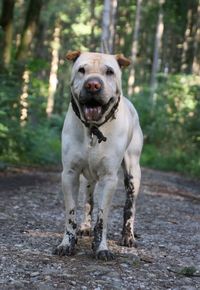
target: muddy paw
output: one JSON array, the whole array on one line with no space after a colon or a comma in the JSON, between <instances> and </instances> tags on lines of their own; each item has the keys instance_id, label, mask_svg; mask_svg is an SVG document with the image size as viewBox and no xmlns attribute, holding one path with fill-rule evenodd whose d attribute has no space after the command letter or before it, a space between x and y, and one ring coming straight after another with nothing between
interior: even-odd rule
<instances>
[{"instance_id":1,"label":"muddy paw","mask_svg":"<svg viewBox=\"0 0 200 290\"><path fill-rule=\"evenodd\" d=\"M123 236L121 241L120 244L121 246L130 247L137 247L137 244L135 238L132 236Z\"/></svg>"},{"instance_id":2,"label":"muddy paw","mask_svg":"<svg viewBox=\"0 0 200 290\"><path fill-rule=\"evenodd\" d=\"M115 257L113 253L107 250L102 250L97 253L96 254L96 259L102 260L105 261L109 261L115 259Z\"/></svg>"},{"instance_id":3,"label":"muddy paw","mask_svg":"<svg viewBox=\"0 0 200 290\"><path fill-rule=\"evenodd\" d=\"M52 251L53 256L54 255L64 256L67 255L65 256L70 256L75 254L75 246L67 245L62 245L62 244L58 246Z\"/></svg>"},{"instance_id":4,"label":"muddy paw","mask_svg":"<svg viewBox=\"0 0 200 290\"><path fill-rule=\"evenodd\" d=\"M83 225L81 225L79 229L77 234L82 237L83 236L91 236L92 234L92 232L91 227Z\"/></svg>"}]
</instances>

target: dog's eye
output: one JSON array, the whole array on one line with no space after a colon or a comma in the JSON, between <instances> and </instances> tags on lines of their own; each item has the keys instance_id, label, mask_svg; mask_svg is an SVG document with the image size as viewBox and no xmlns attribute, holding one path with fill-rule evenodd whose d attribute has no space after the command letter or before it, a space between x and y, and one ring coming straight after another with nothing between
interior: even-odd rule
<instances>
[{"instance_id":1,"label":"dog's eye","mask_svg":"<svg viewBox=\"0 0 200 290\"><path fill-rule=\"evenodd\" d=\"M106 75L110 76L114 74L114 72L112 68L107 68L106 73Z\"/></svg>"},{"instance_id":2,"label":"dog's eye","mask_svg":"<svg viewBox=\"0 0 200 290\"><path fill-rule=\"evenodd\" d=\"M84 67L80 67L78 70L78 72L82 73L80 74L85 74L85 70Z\"/></svg>"}]
</instances>

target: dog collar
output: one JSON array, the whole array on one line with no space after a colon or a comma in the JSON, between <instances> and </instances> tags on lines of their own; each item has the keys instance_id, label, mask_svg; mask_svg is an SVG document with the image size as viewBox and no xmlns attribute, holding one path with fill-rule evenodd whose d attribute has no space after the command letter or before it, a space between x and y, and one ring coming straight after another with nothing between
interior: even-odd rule
<instances>
[{"instance_id":1,"label":"dog collar","mask_svg":"<svg viewBox=\"0 0 200 290\"><path fill-rule=\"evenodd\" d=\"M99 127L106 123L110 118L112 120L115 119L115 115L114 115L118 107L120 99L120 97L118 97L118 99L116 103L105 118L105 120L101 123L97 125L93 125L81 119L81 115L80 114L79 109L73 97L73 95L71 95L71 102L73 110L77 116L86 127L89 128L90 132L90 136L95 135L97 138L98 139L98 143L105 142L106 142L107 139L99 129Z\"/></svg>"}]
</instances>

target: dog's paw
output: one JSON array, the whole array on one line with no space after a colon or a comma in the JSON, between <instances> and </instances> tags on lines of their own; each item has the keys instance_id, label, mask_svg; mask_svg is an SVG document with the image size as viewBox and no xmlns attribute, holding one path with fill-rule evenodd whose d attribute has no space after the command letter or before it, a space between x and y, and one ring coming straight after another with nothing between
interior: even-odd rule
<instances>
[{"instance_id":1,"label":"dog's paw","mask_svg":"<svg viewBox=\"0 0 200 290\"><path fill-rule=\"evenodd\" d=\"M111 252L108 250L99 250L101 251L97 252L95 256L97 260L98 259L104 261L110 261L115 259L115 255Z\"/></svg>"},{"instance_id":2,"label":"dog's paw","mask_svg":"<svg viewBox=\"0 0 200 290\"><path fill-rule=\"evenodd\" d=\"M92 232L91 227L85 224L82 224L79 229L77 233L78 235L82 237L83 236L92 236Z\"/></svg>"},{"instance_id":3,"label":"dog's paw","mask_svg":"<svg viewBox=\"0 0 200 290\"><path fill-rule=\"evenodd\" d=\"M127 235L123 236L121 241L120 244L121 246L130 247L137 247L137 243L135 239L132 235L130 236L131 235Z\"/></svg>"},{"instance_id":4,"label":"dog's paw","mask_svg":"<svg viewBox=\"0 0 200 290\"><path fill-rule=\"evenodd\" d=\"M59 245L55 248L53 249L52 254L55 255L63 256L67 255L65 256L70 256L75 254L75 245L67 245L61 244Z\"/></svg>"}]
</instances>

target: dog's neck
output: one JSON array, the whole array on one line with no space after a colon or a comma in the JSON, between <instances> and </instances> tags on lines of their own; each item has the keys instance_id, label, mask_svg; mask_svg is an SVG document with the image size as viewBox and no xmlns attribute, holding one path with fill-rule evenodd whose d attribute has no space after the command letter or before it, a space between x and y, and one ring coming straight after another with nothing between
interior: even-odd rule
<instances>
[{"instance_id":1,"label":"dog's neck","mask_svg":"<svg viewBox=\"0 0 200 290\"><path fill-rule=\"evenodd\" d=\"M102 123L98 124L94 124L86 122L87 121L82 120L79 110L79 109L74 99L73 95L71 95L71 102L73 110L74 111L76 115L87 128L89 128L89 130L90 136L94 135L97 137L98 141L98 143L105 142L106 142L107 139L99 129L99 127L106 123L107 121L115 119L115 113L118 107L120 101L120 97L118 97L118 99L116 103L110 111L105 117L105 119Z\"/></svg>"}]
</instances>

